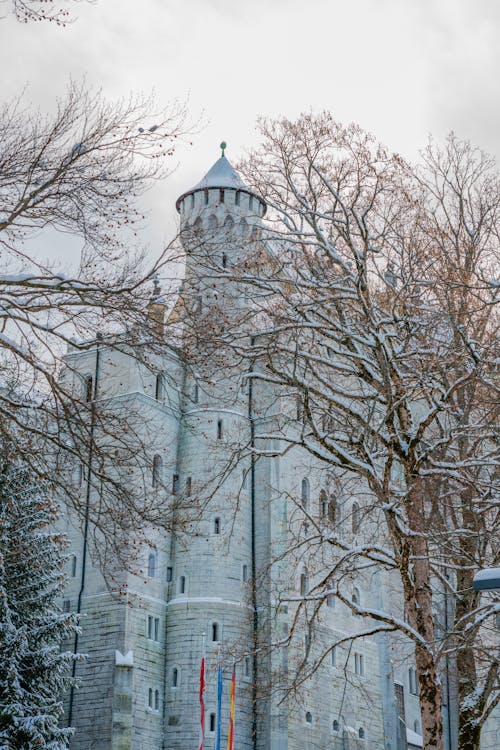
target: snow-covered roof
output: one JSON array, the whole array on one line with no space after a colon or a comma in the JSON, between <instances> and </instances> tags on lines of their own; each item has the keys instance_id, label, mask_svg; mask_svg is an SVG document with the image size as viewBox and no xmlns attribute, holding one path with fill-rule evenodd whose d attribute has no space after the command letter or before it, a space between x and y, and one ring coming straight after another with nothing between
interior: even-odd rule
<instances>
[{"instance_id":1,"label":"snow-covered roof","mask_svg":"<svg viewBox=\"0 0 500 750\"><path fill-rule=\"evenodd\" d=\"M418 747L423 747L423 740L422 736L414 731L407 727L406 732L407 743L413 746Z\"/></svg>"},{"instance_id":2,"label":"snow-covered roof","mask_svg":"<svg viewBox=\"0 0 500 750\"><path fill-rule=\"evenodd\" d=\"M188 195L200 190L211 188L217 188L241 190L248 192L246 193L254 194L252 190L246 185L240 175L223 154L213 165L203 178L193 187L189 190L183 193L176 201L176 207L179 211L180 202Z\"/></svg>"}]
</instances>

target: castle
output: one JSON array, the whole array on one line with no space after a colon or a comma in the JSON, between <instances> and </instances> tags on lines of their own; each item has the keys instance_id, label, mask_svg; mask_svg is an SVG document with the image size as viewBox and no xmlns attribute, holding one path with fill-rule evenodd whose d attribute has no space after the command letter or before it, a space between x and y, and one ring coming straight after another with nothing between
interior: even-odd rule
<instances>
[{"instance_id":1,"label":"castle","mask_svg":"<svg viewBox=\"0 0 500 750\"><path fill-rule=\"evenodd\" d=\"M200 708L198 699L200 663L203 647L206 653L205 749L215 748L217 731L217 662L223 663L222 743L225 747L229 717L229 683L234 662L236 676L235 747L239 750L400 750L421 748L418 687L410 649L380 633L349 641L347 635L362 631L367 623L330 594L322 601L312 629L305 610L298 605L331 562L329 554L300 548L300 540L308 515L322 518L325 524L345 525L346 538L363 533L359 497L337 495L335 476L299 449L284 452L266 437L283 414L292 422L297 407L293 396L277 394L270 385L253 382L247 366L229 365L215 352L208 353L202 368L188 367L172 354L142 362L124 348L98 342L87 350L70 352L67 357L76 387L90 383L96 397L117 401L140 414L150 449L151 493L163 491L172 496L196 497L211 479L215 487L189 534L157 534L152 547L142 550L142 574L121 572L134 605L122 603L109 591L99 568L91 559L88 539L68 521L67 532L71 538L70 581L63 606L84 613L77 649L88 657L76 670L81 686L72 692L68 711L75 730L71 750L186 750L199 744ZM252 303L252 291L233 288L224 271L243 263L258 241L266 206L222 155L200 182L177 200L187 255L181 304L200 319L215 299L229 322L232 314L242 316ZM351 600L382 610L386 599L400 595L388 575L364 573L352 577ZM449 706L453 701L453 683L446 684L445 729L450 750L456 741L456 726ZM164 311L158 290L149 308L161 324ZM291 693L285 689L295 674L303 675ZM196 332L185 330L182 335L195 337ZM307 663L316 665L309 675Z\"/></svg>"}]
</instances>

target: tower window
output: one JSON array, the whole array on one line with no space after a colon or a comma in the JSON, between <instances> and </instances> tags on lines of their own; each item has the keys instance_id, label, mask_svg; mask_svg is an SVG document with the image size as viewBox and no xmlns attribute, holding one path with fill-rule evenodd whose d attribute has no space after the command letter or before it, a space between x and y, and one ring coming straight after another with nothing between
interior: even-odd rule
<instances>
[{"instance_id":1,"label":"tower window","mask_svg":"<svg viewBox=\"0 0 500 750\"><path fill-rule=\"evenodd\" d=\"M155 577L156 575L156 561L157 563L156 554L152 552L150 554L149 552L148 560L147 573L149 577Z\"/></svg>"},{"instance_id":2,"label":"tower window","mask_svg":"<svg viewBox=\"0 0 500 750\"><path fill-rule=\"evenodd\" d=\"M196 310L197 312L201 312L202 311L203 303L203 298L201 294L198 294L196 298Z\"/></svg>"},{"instance_id":3,"label":"tower window","mask_svg":"<svg viewBox=\"0 0 500 750\"><path fill-rule=\"evenodd\" d=\"M186 593L186 577L182 575L182 576L179 577L179 582L178 589L180 594L182 594Z\"/></svg>"},{"instance_id":4,"label":"tower window","mask_svg":"<svg viewBox=\"0 0 500 750\"><path fill-rule=\"evenodd\" d=\"M92 401L93 391L93 379L91 375L86 375L84 382L84 397L86 402Z\"/></svg>"},{"instance_id":5,"label":"tower window","mask_svg":"<svg viewBox=\"0 0 500 750\"><path fill-rule=\"evenodd\" d=\"M319 502L320 520L326 520L328 513L328 499L327 494L325 490L321 490L319 498Z\"/></svg>"},{"instance_id":6,"label":"tower window","mask_svg":"<svg viewBox=\"0 0 500 750\"><path fill-rule=\"evenodd\" d=\"M148 615L147 622L147 638L156 642L159 642L159 637L160 619L151 615Z\"/></svg>"},{"instance_id":7,"label":"tower window","mask_svg":"<svg viewBox=\"0 0 500 750\"><path fill-rule=\"evenodd\" d=\"M409 679L409 690L410 694L414 695L418 695L418 685L417 676L415 668L410 667L408 671Z\"/></svg>"},{"instance_id":8,"label":"tower window","mask_svg":"<svg viewBox=\"0 0 500 750\"><path fill-rule=\"evenodd\" d=\"M83 481L84 469L83 464L79 463L77 469L77 473L76 480L77 486L81 487L83 483Z\"/></svg>"},{"instance_id":9,"label":"tower window","mask_svg":"<svg viewBox=\"0 0 500 750\"><path fill-rule=\"evenodd\" d=\"M247 678L251 676L251 661L249 656L246 656L244 660L244 669L245 677L247 677Z\"/></svg>"},{"instance_id":10,"label":"tower window","mask_svg":"<svg viewBox=\"0 0 500 750\"><path fill-rule=\"evenodd\" d=\"M173 475L172 486L172 494L177 494L179 490L179 477L178 473Z\"/></svg>"},{"instance_id":11,"label":"tower window","mask_svg":"<svg viewBox=\"0 0 500 750\"><path fill-rule=\"evenodd\" d=\"M69 613L71 610L71 601L68 599L67 599L63 601L63 612L65 613Z\"/></svg>"},{"instance_id":12,"label":"tower window","mask_svg":"<svg viewBox=\"0 0 500 750\"><path fill-rule=\"evenodd\" d=\"M222 255L222 268L226 269L227 267L227 255L228 254L224 253Z\"/></svg>"},{"instance_id":13,"label":"tower window","mask_svg":"<svg viewBox=\"0 0 500 750\"><path fill-rule=\"evenodd\" d=\"M162 401L164 397L164 376L161 372L156 375L155 388L155 397L157 401Z\"/></svg>"},{"instance_id":14,"label":"tower window","mask_svg":"<svg viewBox=\"0 0 500 750\"><path fill-rule=\"evenodd\" d=\"M308 478L303 478L301 485L301 498L302 506L305 510L309 510L310 492L310 484Z\"/></svg>"},{"instance_id":15,"label":"tower window","mask_svg":"<svg viewBox=\"0 0 500 750\"><path fill-rule=\"evenodd\" d=\"M307 593L309 587L308 580L308 574L306 569L305 568L300 577L300 595L304 597Z\"/></svg>"},{"instance_id":16,"label":"tower window","mask_svg":"<svg viewBox=\"0 0 500 750\"><path fill-rule=\"evenodd\" d=\"M192 496L191 495L192 489L192 479L190 476L186 478L185 491L185 495L188 497Z\"/></svg>"},{"instance_id":17,"label":"tower window","mask_svg":"<svg viewBox=\"0 0 500 750\"><path fill-rule=\"evenodd\" d=\"M71 577L76 577L77 565L77 559L76 555L73 555L71 561Z\"/></svg>"},{"instance_id":18,"label":"tower window","mask_svg":"<svg viewBox=\"0 0 500 750\"><path fill-rule=\"evenodd\" d=\"M328 521L334 526L337 520L337 504L336 502L333 498L328 504Z\"/></svg>"},{"instance_id":19,"label":"tower window","mask_svg":"<svg viewBox=\"0 0 500 750\"><path fill-rule=\"evenodd\" d=\"M211 638L212 642L218 642L219 640L219 625L217 622L213 622L211 628Z\"/></svg>"},{"instance_id":20,"label":"tower window","mask_svg":"<svg viewBox=\"0 0 500 750\"><path fill-rule=\"evenodd\" d=\"M361 602L360 599L360 594L359 590L356 586L353 590L352 595L352 601L355 605L359 606Z\"/></svg>"},{"instance_id":21,"label":"tower window","mask_svg":"<svg viewBox=\"0 0 500 750\"><path fill-rule=\"evenodd\" d=\"M198 403L199 397L199 389L198 384L195 384L193 388L193 401L194 403Z\"/></svg>"},{"instance_id":22,"label":"tower window","mask_svg":"<svg viewBox=\"0 0 500 750\"><path fill-rule=\"evenodd\" d=\"M247 564L243 564L242 567L242 580L245 584L248 580L248 568Z\"/></svg>"},{"instance_id":23,"label":"tower window","mask_svg":"<svg viewBox=\"0 0 500 750\"><path fill-rule=\"evenodd\" d=\"M332 728L333 732L337 733L339 731L340 727L339 721L335 719L332 723Z\"/></svg>"},{"instance_id":24,"label":"tower window","mask_svg":"<svg viewBox=\"0 0 500 750\"><path fill-rule=\"evenodd\" d=\"M172 581L173 574L173 570L172 566L168 566L167 568L166 575L166 580L168 583Z\"/></svg>"},{"instance_id":25,"label":"tower window","mask_svg":"<svg viewBox=\"0 0 500 750\"><path fill-rule=\"evenodd\" d=\"M361 739L365 739L365 731L363 727L359 727L358 733L358 737Z\"/></svg>"},{"instance_id":26,"label":"tower window","mask_svg":"<svg viewBox=\"0 0 500 750\"><path fill-rule=\"evenodd\" d=\"M172 671L171 686L171 687L176 688L178 687L179 683L179 671L177 667L174 667Z\"/></svg>"},{"instance_id":27,"label":"tower window","mask_svg":"<svg viewBox=\"0 0 500 750\"><path fill-rule=\"evenodd\" d=\"M155 689L154 694L154 710L157 711L159 710L159 690L157 689Z\"/></svg>"},{"instance_id":28,"label":"tower window","mask_svg":"<svg viewBox=\"0 0 500 750\"><path fill-rule=\"evenodd\" d=\"M223 435L223 422L220 418L217 423L217 439L222 439Z\"/></svg>"},{"instance_id":29,"label":"tower window","mask_svg":"<svg viewBox=\"0 0 500 750\"><path fill-rule=\"evenodd\" d=\"M355 502L352 507L352 531L355 535L359 531L360 525L360 509L359 504Z\"/></svg>"},{"instance_id":30,"label":"tower window","mask_svg":"<svg viewBox=\"0 0 500 750\"><path fill-rule=\"evenodd\" d=\"M191 195L191 208L194 208L195 202L195 196L193 192Z\"/></svg>"},{"instance_id":31,"label":"tower window","mask_svg":"<svg viewBox=\"0 0 500 750\"><path fill-rule=\"evenodd\" d=\"M216 725L216 714L212 712L209 717L209 731L213 733L214 731L215 733Z\"/></svg>"},{"instance_id":32,"label":"tower window","mask_svg":"<svg viewBox=\"0 0 500 750\"><path fill-rule=\"evenodd\" d=\"M221 528L221 524L220 517L216 517L214 520L214 534L219 536Z\"/></svg>"},{"instance_id":33,"label":"tower window","mask_svg":"<svg viewBox=\"0 0 500 750\"><path fill-rule=\"evenodd\" d=\"M251 211L253 208L253 196L250 196L249 199L249 210Z\"/></svg>"},{"instance_id":34,"label":"tower window","mask_svg":"<svg viewBox=\"0 0 500 750\"><path fill-rule=\"evenodd\" d=\"M207 205L208 205L209 199L209 193L208 189L205 189L204 192L204 204Z\"/></svg>"},{"instance_id":35,"label":"tower window","mask_svg":"<svg viewBox=\"0 0 500 750\"><path fill-rule=\"evenodd\" d=\"M160 455L156 454L153 458L152 479L152 486L157 487L161 484L162 465L162 460Z\"/></svg>"},{"instance_id":36,"label":"tower window","mask_svg":"<svg viewBox=\"0 0 500 750\"><path fill-rule=\"evenodd\" d=\"M354 655L355 659L355 673L360 676L364 676L365 672L364 658L363 654L361 654L357 652L356 651Z\"/></svg>"},{"instance_id":37,"label":"tower window","mask_svg":"<svg viewBox=\"0 0 500 750\"><path fill-rule=\"evenodd\" d=\"M225 199L225 193L224 189L221 188L219 191L219 197L220 203L224 203Z\"/></svg>"},{"instance_id":38,"label":"tower window","mask_svg":"<svg viewBox=\"0 0 500 750\"><path fill-rule=\"evenodd\" d=\"M312 725L312 721L313 721L312 717L312 713L309 711L307 711L305 715L305 723L308 725Z\"/></svg>"}]
</instances>

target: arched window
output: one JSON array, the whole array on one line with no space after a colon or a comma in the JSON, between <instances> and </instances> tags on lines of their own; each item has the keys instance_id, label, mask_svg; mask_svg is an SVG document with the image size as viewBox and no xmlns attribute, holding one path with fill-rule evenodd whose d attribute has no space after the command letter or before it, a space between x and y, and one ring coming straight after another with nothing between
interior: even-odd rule
<instances>
[{"instance_id":1,"label":"arched window","mask_svg":"<svg viewBox=\"0 0 500 750\"><path fill-rule=\"evenodd\" d=\"M205 189L204 192L204 204L207 205L208 205L209 199L209 193L208 189Z\"/></svg>"},{"instance_id":2,"label":"arched window","mask_svg":"<svg viewBox=\"0 0 500 750\"><path fill-rule=\"evenodd\" d=\"M313 718L312 717L312 713L309 711L307 711L305 715L305 723L308 725L312 725Z\"/></svg>"},{"instance_id":3,"label":"arched window","mask_svg":"<svg viewBox=\"0 0 500 750\"><path fill-rule=\"evenodd\" d=\"M236 191L235 194L235 205L240 205L240 191Z\"/></svg>"},{"instance_id":4,"label":"arched window","mask_svg":"<svg viewBox=\"0 0 500 750\"><path fill-rule=\"evenodd\" d=\"M212 712L209 716L209 731L213 733L214 731L215 733L216 725L216 714Z\"/></svg>"},{"instance_id":5,"label":"arched window","mask_svg":"<svg viewBox=\"0 0 500 750\"><path fill-rule=\"evenodd\" d=\"M244 660L244 669L245 677L249 678L251 675L251 661L249 656L246 656Z\"/></svg>"},{"instance_id":6,"label":"arched window","mask_svg":"<svg viewBox=\"0 0 500 750\"><path fill-rule=\"evenodd\" d=\"M358 588L356 587L355 586L352 592L352 601L354 604L359 606L361 602L360 597L360 592Z\"/></svg>"},{"instance_id":7,"label":"arched window","mask_svg":"<svg viewBox=\"0 0 500 750\"><path fill-rule=\"evenodd\" d=\"M185 493L186 497L190 497L191 496L192 488L192 479L189 475L186 479L185 488Z\"/></svg>"},{"instance_id":8,"label":"arched window","mask_svg":"<svg viewBox=\"0 0 500 750\"><path fill-rule=\"evenodd\" d=\"M177 474L173 474L172 481L172 494L177 494L179 490L179 475Z\"/></svg>"},{"instance_id":9,"label":"arched window","mask_svg":"<svg viewBox=\"0 0 500 750\"><path fill-rule=\"evenodd\" d=\"M147 573L149 577L155 577L156 575L156 564L157 560L156 555L154 552L150 552L148 556L148 562Z\"/></svg>"},{"instance_id":10,"label":"arched window","mask_svg":"<svg viewBox=\"0 0 500 750\"><path fill-rule=\"evenodd\" d=\"M155 388L155 397L157 401L162 401L164 397L164 377L163 373L159 373L156 375Z\"/></svg>"},{"instance_id":11,"label":"arched window","mask_svg":"<svg viewBox=\"0 0 500 750\"><path fill-rule=\"evenodd\" d=\"M148 692L148 707L152 709L154 705L153 689L149 687Z\"/></svg>"},{"instance_id":12,"label":"arched window","mask_svg":"<svg viewBox=\"0 0 500 750\"><path fill-rule=\"evenodd\" d=\"M307 594L309 586L308 579L308 573L307 569L304 569L300 576L300 594L301 596L305 596Z\"/></svg>"},{"instance_id":13,"label":"arched window","mask_svg":"<svg viewBox=\"0 0 500 750\"><path fill-rule=\"evenodd\" d=\"M363 727L359 727L358 732L358 737L361 739L365 739L365 731Z\"/></svg>"},{"instance_id":14,"label":"arched window","mask_svg":"<svg viewBox=\"0 0 500 750\"><path fill-rule=\"evenodd\" d=\"M191 195L191 208L194 208L195 202L195 196L193 192Z\"/></svg>"},{"instance_id":15,"label":"arched window","mask_svg":"<svg viewBox=\"0 0 500 750\"><path fill-rule=\"evenodd\" d=\"M172 668L171 687L176 689L179 685L179 671L177 667Z\"/></svg>"},{"instance_id":16,"label":"arched window","mask_svg":"<svg viewBox=\"0 0 500 750\"><path fill-rule=\"evenodd\" d=\"M301 498L302 506L305 510L309 510L310 492L310 484L308 478L303 478L301 485Z\"/></svg>"},{"instance_id":17,"label":"arched window","mask_svg":"<svg viewBox=\"0 0 500 750\"><path fill-rule=\"evenodd\" d=\"M340 727L339 721L335 719L332 723L332 728L333 732L337 733L339 731Z\"/></svg>"},{"instance_id":18,"label":"arched window","mask_svg":"<svg viewBox=\"0 0 500 750\"><path fill-rule=\"evenodd\" d=\"M227 255L228 254L224 253L222 255L222 268L226 269L227 267Z\"/></svg>"},{"instance_id":19,"label":"arched window","mask_svg":"<svg viewBox=\"0 0 500 750\"><path fill-rule=\"evenodd\" d=\"M328 521L333 525L335 525L337 521L337 504L335 499L331 499L328 504Z\"/></svg>"},{"instance_id":20,"label":"arched window","mask_svg":"<svg viewBox=\"0 0 500 750\"><path fill-rule=\"evenodd\" d=\"M221 522L220 517L216 517L214 520L214 533L215 535L219 535L220 534L221 526Z\"/></svg>"},{"instance_id":21,"label":"arched window","mask_svg":"<svg viewBox=\"0 0 500 750\"><path fill-rule=\"evenodd\" d=\"M211 638L212 642L218 642L219 640L219 625L217 622L213 622L211 626Z\"/></svg>"},{"instance_id":22,"label":"arched window","mask_svg":"<svg viewBox=\"0 0 500 750\"><path fill-rule=\"evenodd\" d=\"M153 458L152 479L152 487L157 487L161 484L162 468L162 459L160 455L156 454Z\"/></svg>"},{"instance_id":23,"label":"arched window","mask_svg":"<svg viewBox=\"0 0 500 750\"><path fill-rule=\"evenodd\" d=\"M321 490L319 498L319 504L320 520L326 520L328 513L328 499L327 494L325 490Z\"/></svg>"},{"instance_id":24,"label":"arched window","mask_svg":"<svg viewBox=\"0 0 500 750\"><path fill-rule=\"evenodd\" d=\"M354 657L355 663L355 673L360 676L364 676L365 672L364 659L364 655L355 651Z\"/></svg>"},{"instance_id":25,"label":"arched window","mask_svg":"<svg viewBox=\"0 0 500 750\"><path fill-rule=\"evenodd\" d=\"M71 577L76 577L77 565L77 559L76 555L72 555L71 564Z\"/></svg>"},{"instance_id":26,"label":"arched window","mask_svg":"<svg viewBox=\"0 0 500 750\"><path fill-rule=\"evenodd\" d=\"M208 221L208 228L211 232L217 229L218 224L216 216L212 214L209 218Z\"/></svg>"},{"instance_id":27,"label":"arched window","mask_svg":"<svg viewBox=\"0 0 500 750\"><path fill-rule=\"evenodd\" d=\"M182 574L179 578L178 586L178 590L180 594L182 594L186 593L186 577Z\"/></svg>"},{"instance_id":28,"label":"arched window","mask_svg":"<svg viewBox=\"0 0 500 750\"><path fill-rule=\"evenodd\" d=\"M219 191L219 197L220 203L224 203L225 199L225 192L223 188L222 187Z\"/></svg>"},{"instance_id":29,"label":"arched window","mask_svg":"<svg viewBox=\"0 0 500 750\"><path fill-rule=\"evenodd\" d=\"M154 710L157 711L159 710L159 705L160 701L159 696L159 690L157 689L155 689L154 694Z\"/></svg>"},{"instance_id":30,"label":"arched window","mask_svg":"<svg viewBox=\"0 0 500 750\"><path fill-rule=\"evenodd\" d=\"M415 668L410 667L408 671L409 677L409 690L410 694L414 695L418 695L418 685L417 676Z\"/></svg>"},{"instance_id":31,"label":"arched window","mask_svg":"<svg viewBox=\"0 0 500 750\"><path fill-rule=\"evenodd\" d=\"M355 535L359 531L360 525L360 509L359 504L355 502L352 507L352 531Z\"/></svg>"},{"instance_id":32,"label":"arched window","mask_svg":"<svg viewBox=\"0 0 500 750\"><path fill-rule=\"evenodd\" d=\"M239 220L238 228L241 235L245 235L246 234L248 229L248 225L247 221L243 218Z\"/></svg>"},{"instance_id":33,"label":"arched window","mask_svg":"<svg viewBox=\"0 0 500 750\"><path fill-rule=\"evenodd\" d=\"M242 580L245 584L248 580L248 566L247 564L243 564L242 567Z\"/></svg>"},{"instance_id":34,"label":"arched window","mask_svg":"<svg viewBox=\"0 0 500 750\"><path fill-rule=\"evenodd\" d=\"M217 423L217 439L221 440L223 436L223 422L220 418Z\"/></svg>"}]
</instances>

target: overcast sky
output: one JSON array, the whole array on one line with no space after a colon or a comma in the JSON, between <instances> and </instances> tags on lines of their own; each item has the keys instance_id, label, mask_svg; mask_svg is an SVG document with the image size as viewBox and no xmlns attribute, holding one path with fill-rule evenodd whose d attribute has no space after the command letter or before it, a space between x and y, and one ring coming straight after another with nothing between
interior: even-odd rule
<instances>
[{"instance_id":1,"label":"overcast sky","mask_svg":"<svg viewBox=\"0 0 500 750\"><path fill-rule=\"evenodd\" d=\"M2 72L2 99L14 97L27 83L29 99L51 109L56 97L63 94L70 75L77 80L85 75L89 83L101 87L108 98L154 89L160 104L175 98L187 100L194 120L203 113L204 127L191 145L180 149L176 173L163 184L156 186L148 201L151 214L147 238L155 248L175 232L175 197L198 181L220 154L218 146L223 139L229 143L226 154L233 163L258 139L254 124L258 115L294 117L303 111L328 109L343 122L355 121L372 132L390 148L414 159L430 133L441 139L450 129L500 157L499 123L500 53L499 35L500 3L494 0L254 0L98 0L93 4L75 3L76 22L63 29L51 24L20 24L7 15L0 23L0 68ZM5 13L11 0L0 0Z\"/></svg>"}]
</instances>

